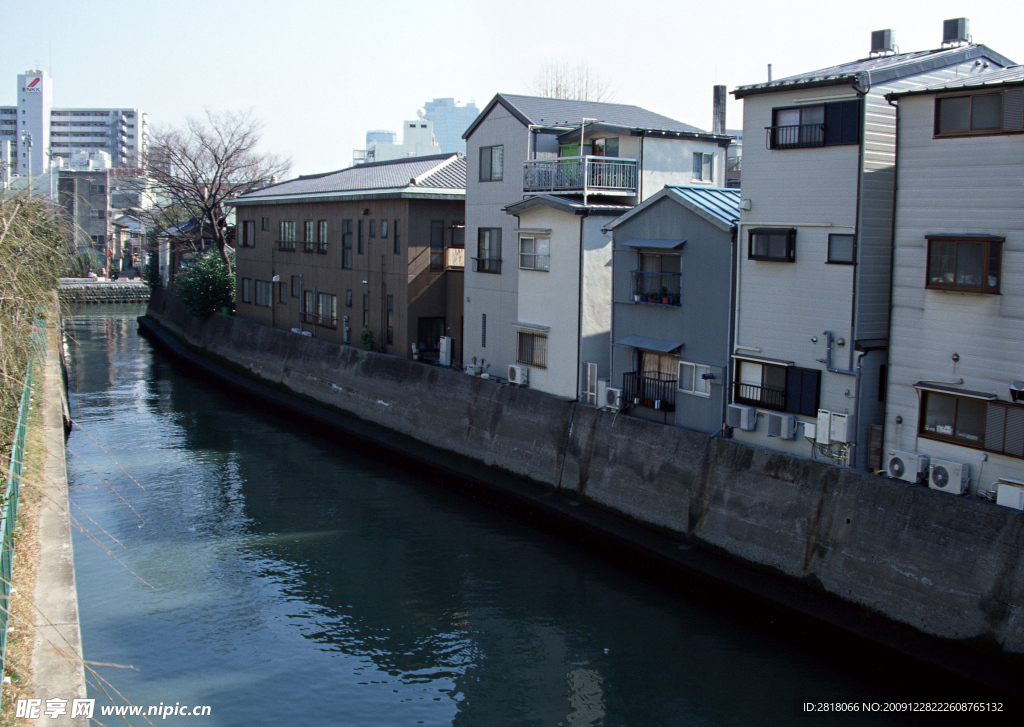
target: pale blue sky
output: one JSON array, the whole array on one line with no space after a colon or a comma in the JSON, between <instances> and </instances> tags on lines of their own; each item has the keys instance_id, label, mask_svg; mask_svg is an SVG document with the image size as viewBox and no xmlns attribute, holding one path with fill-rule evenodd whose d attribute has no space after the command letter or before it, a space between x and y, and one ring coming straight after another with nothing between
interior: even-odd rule
<instances>
[{"instance_id":1,"label":"pale blue sky","mask_svg":"<svg viewBox=\"0 0 1024 727\"><path fill-rule=\"evenodd\" d=\"M729 87L765 80L767 63L781 77L867 56L871 30L893 28L901 51L938 47L944 18L968 15L973 39L1024 63L1024 2L913 2L870 0L859 2L665 2L596 0L585 3L496 2L461 0L379 0L368 3L247 0L179 0L175 2L37 0L32 3L9 3L3 12L5 49L0 60L0 105L15 104L16 74L40 66L53 75L55 106L135 106L147 112L152 125L174 125L207 106L216 109L251 108L264 122L264 148L292 157L294 174L344 168L370 128L400 129L400 122L433 97L451 97L483 107L496 92L526 93L541 63L556 58L587 62L612 84L617 102L632 103L703 128L710 128L712 86L718 82ZM741 103L729 101L728 127L741 125Z\"/></svg>"}]
</instances>

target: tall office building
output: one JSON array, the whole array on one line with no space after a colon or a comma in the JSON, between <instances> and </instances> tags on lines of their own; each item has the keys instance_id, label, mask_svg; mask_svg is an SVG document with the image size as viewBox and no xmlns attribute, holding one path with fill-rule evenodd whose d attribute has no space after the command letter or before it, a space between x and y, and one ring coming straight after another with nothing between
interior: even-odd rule
<instances>
[{"instance_id":1,"label":"tall office building","mask_svg":"<svg viewBox=\"0 0 1024 727\"><path fill-rule=\"evenodd\" d=\"M454 98L436 98L424 105L425 113L424 118L432 122L434 137L442 153L461 152L464 156L466 152L466 142L461 136L479 114L479 110L473 101L462 106L457 105Z\"/></svg>"},{"instance_id":2,"label":"tall office building","mask_svg":"<svg viewBox=\"0 0 1024 727\"><path fill-rule=\"evenodd\" d=\"M73 152L106 152L116 167L138 167L147 142L147 122L145 113L133 108L53 108L52 80L43 70L30 70L18 75L17 106L0 106L0 141L9 140L16 158L14 173L19 175L40 174L47 170L50 155L56 164L61 159L69 159Z\"/></svg>"}]
</instances>

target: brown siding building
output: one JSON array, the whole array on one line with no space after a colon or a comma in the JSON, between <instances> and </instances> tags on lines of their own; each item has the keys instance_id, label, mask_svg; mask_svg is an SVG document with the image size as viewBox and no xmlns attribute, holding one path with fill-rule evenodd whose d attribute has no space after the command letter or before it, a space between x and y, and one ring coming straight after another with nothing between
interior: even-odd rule
<instances>
[{"instance_id":1,"label":"brown siding building","mask_svg":"<svg viewBox=\"0 0 1024 727\"><path fill-rule=\"evenodd\" d=\"M465 159L456 153L367 164L327 174L306 176L236 198L236 316L252 321L357 346L372 334L374 347L399 356L438 359L441 336L453 337L452 363L461 362L465 199Z\"/></svg>"}]
</instances>

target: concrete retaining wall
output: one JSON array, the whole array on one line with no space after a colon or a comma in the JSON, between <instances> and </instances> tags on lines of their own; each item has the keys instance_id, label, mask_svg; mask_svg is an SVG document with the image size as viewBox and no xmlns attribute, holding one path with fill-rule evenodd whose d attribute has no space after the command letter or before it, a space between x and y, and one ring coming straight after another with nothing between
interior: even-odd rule
<instances>
[{"instance_id":1,"label":"concrete retaining wall","mask_svg":"<svg viewBox=\"0 0 1024 727\"><path fill-rule=\"evenodd\" d=\"M220 315L199 319L186 315L178 302L155 291L148 315L193 345L232 360L264 378L364 419L561 491L685 539L803 582L933 636L995 650L1019 664L1024 652L1024 514L983 502L854 472L697 433L561 401L539 392L506 386L451 371L303 337Z\"/></svg>"}]
</instances>

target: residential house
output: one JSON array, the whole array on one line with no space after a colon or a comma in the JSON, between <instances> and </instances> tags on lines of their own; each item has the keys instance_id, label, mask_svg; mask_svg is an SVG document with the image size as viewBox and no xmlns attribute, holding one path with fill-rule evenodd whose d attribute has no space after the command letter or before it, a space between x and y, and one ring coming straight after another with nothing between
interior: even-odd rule
<instances>
[{"instance_id":1,"label":"residential house","mask_svg":"<svg viewBox=\"0 0 1024 727\"><path fill-rule=\"evenodd\" d=\"M614 267L611 370L610 389L603 387L595 393L598 406L626 407L631 415L712 434L720 430L725 416L726 392L730 372L732 277L741 191L714 187L669 186L607 225L614 232Z\"/></svg>"},{"instance_id":2,"label":"residential house","mask_svg":"<svg viewBox=\"0 0 1024 727\"><path fill-rule=\"evenodd\" d=\"M101 264L106 266L106 259L111 238L110 222L112 209L110 196L109 169L87 169L82 170L60 169L58 180L58 200L69 226L70 243L77 253L90 252L105 261Z\"/></svg>"},{"instance_id":3,"label":"residential house","mask_svg":"<svg viewBox=\"0 0 1024 727\"><path fill-rule=\"evenodd\" d=\"M889 300L894 184L896 109L886 101L886 94L933 83L976 76L991 68L1012 65L1008 59L984 46L970 43L963 32L947 35L940 49L906 53L894 52L889 31L873 33L872 56L854 62L735 89L734 96L744 100L744 135L750 140L762 132L765 142L745 144L735 310L735 371L727 420L737 440L856 467L880 466L882 448L879 430L883 417L885 348L889 333Z\"/></svg>"},{"instance_id":4,"label":"residential house","mask_svg":"<svg viewBox=\"0 0 1024 727\"><path fill-rule=\"evenodd\" d=\"M512 365L527 373L529 385L574 400L586 387L585 363L597 363L599 376L608 376L607 345L610 328L611 258L610 237L599 232L608 216L616 216L660 190L667 182L723 185L727 135L713 134L635 106L497 94L467 129L467 185L466 218L472 258L466 273L466 357L488 361L492 375L504 376ZM549 356L559 371L543 362Z\"/></svg>"},{"instance_id":5,"label":"residential house","mask_svg":"<svg viewBox=\"0 0 1024 727\"><path fill-rule=\"evenodd\" d=\"M951 492L993 490L1000 479L1024 481L1024 334L1019 322L1024 312L1024 209L1021 197L1021 180L1024 175L1024 66L1015 66L888 94L898 109L898 154L893 291L885 436L885 466L892 476L913 481L921 479ZM1000 496L1016 496L1020 508L1021 489L1000 489Z\"/></svg>"},{"instance_id":6,"label":"residential house","mask_svg":"<svg viewBox=\"0 0 1024 727\"><path fill-rule=\"evenodd\" d=\"M364 345L370 337L378 349L404 357L440 359L442 337L453 338L452 363L461 359L464 237L465 158L455 153L364 164L332 173L304 176L243 195L231 202L236 208L237 316L279 328L291 329L341 343Z\"/></svg>"}]
</instances>

